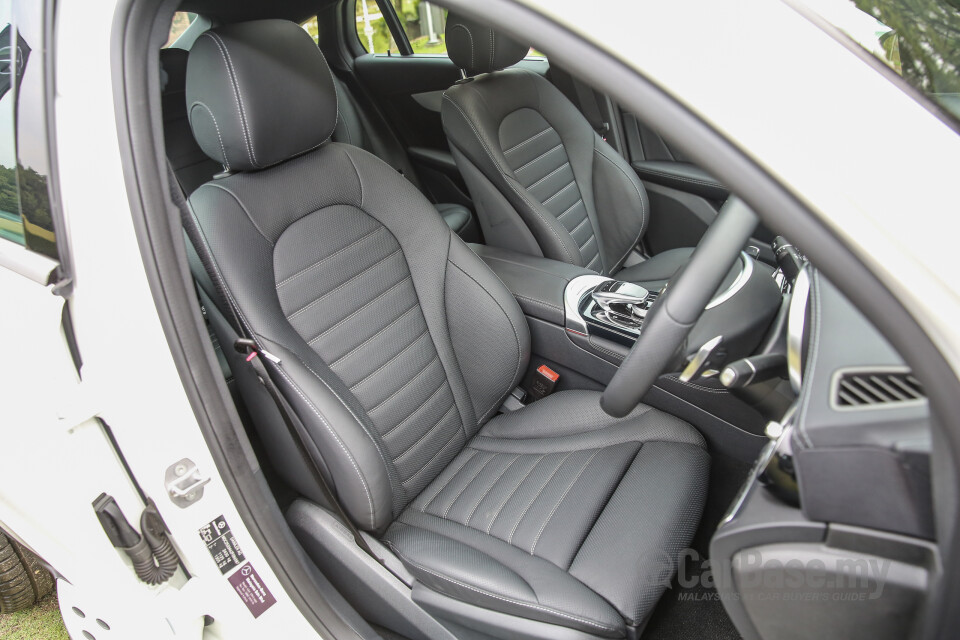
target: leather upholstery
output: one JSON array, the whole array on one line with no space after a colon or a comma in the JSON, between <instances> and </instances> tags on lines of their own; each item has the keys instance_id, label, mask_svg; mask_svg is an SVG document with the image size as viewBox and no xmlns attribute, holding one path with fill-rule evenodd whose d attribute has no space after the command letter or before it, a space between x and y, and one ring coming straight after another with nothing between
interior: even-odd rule
<instances>
[{"instance_id":1,"label":"leather upholstery","mask_svg":"<svg viewBox=\"0 0 960 640\"><path fill-rule=\"evenodd\" d=\"M536 73L517 68L496 71L506 60L487 61L489 73L457 83L445 92L441 112L444 130L476 204L486 243L520 252L531 253L580 266L610 277L622 277L618 272L648 227L650 205L643 185L627 162L595 132L587 120L557 88ZM447 21L447 41L464 39L456 21ZM652 257L646 268L658 273L674 265L658 266L659 256ZM533 248L524 239L532 235Z\"/></svg>"},{"instance_id":2,"label":"leather upholstery","mask_svg":"<svg viewBox=\"0 0 960 640\"><path fill-rule=\"evenodd\" d=\"M394 169L357 147L330 141L304 154L288 146L293 157L262 170L240 171L199 187L188 201L216 270L213 275L239 313L239 323L280 361L263 360L319 455L341 504L358 527L382 536L423 585L481 607L612 637L624 637L627 625L641 625L672 574L671 559L690 541L702 508L708 460L700 435L681 420L642 406L624 420L609 419L599 408L599 393L562 392L512 414L496 417L497 409L527 370L531 341L522 311L501 281L450 229L420 193ZM309 38L282 40L280 53L265 47L273 32L248 22L241 31L231 25L228 46L285 59L304 57L315 48ZM274 421L257 425L274 461L290 453L290 435ZM277 468L290 485L317 502L320 491L300 465ZM224 96L210 95L211 117L223 122L236 108ZM318 128L333 128L334 115L320 110ZM230 94L234 87L210 77L208 84ZM251 54L239 57L238 65L262 66ZM244 86L251 92L270 91L273 87ZM209 72L230 75L230 69L212 67Z\"/></svg>"},{"instance_id":3,"label":"leather upholstery","mask_svg":"<svg viewBox=\"0 0 960 640\"><path fill-rule=\"evenodd\" d=\"M168 160L184 192L188 195L201 185L223 170L223 165L209 158L195 140L188 120L186 104L186 70L189 51L180 49L168 48L160 51L160 60L164 78L162 89L162 106L164 121L165 148ZM375 147L368 133L360 109L347 88L340 80L333 76L338 98L338 119L331 140L353 145L377 155L384 150ZM435 206L447 223L454 231L463 237L474 235L473 216L468 208L454 203L440 203ZM401 148L395 153L404 153Z\"/></svg>"},{"instance_id":4,"label":"leather upholstery","mask_svg":"<svg viewBox=\"0 0 960 640\"><path fill-rule=\"evenodd\" d=\"M447 52L451 60L469 76L481 74L508 67L522 60L530 50L529 45L522 44L494 31L485 25L464 17L451 13L447 19L445 33Z\"/></svg>"},{"instance_id":5,"label":"leather upholstery","mask_svg":"<svg viewBox=\"0 0 960 640\"><path fill-rule=\"evenodd\" d=\"M485 245L469 245L497 275L514 295L524 313L528 316L541 319L562 327L565 322L564 304L563 299L565 290L570 281L578 276L592 274L589 270L546 258L530 256Z\"/></svg>"},{"instance_id":6,"label":"leather upholstery","mask_svg":"<svg viewBox=\"0 0 960 640\"><path fill-rule=\"evenodd\" d=\"M602 636L622 637L625 623L633 626L645 619L674 573L677 553L691 541L705 498L704 488L709 461L700 435L680 420L643 405L625 418L616 420L601 412L598 392L567 391L490 421L433 483L392 524L384 538L423 583L444 594L526 617L568 626Z\"/></svg>"},{"instance_id":7,"label":"leather upholstery","mask_svg":"<svg viewBox=\"0 0 960 640\"><path fill-rule=\"evenodd\" d=\"M188 119L185 94L188 51L174 48L160 50L160 60L163 77L161 97L163 117L165 150L167 158L185 194L189 195L198 187L224 169L221 164L209 158L198 145L191 131Z\"/></svg>"},{"instance_id":8,"label":"leather upholstery","mask_svg":"<svg viewBox=\"0 0 960 640\"><path fill-rule=\"evenodd\" d=\"M229 170L238 171L265 168L318 147L330 138L337 120L337 96L330 71L322 55L308 34L294 23L282 20L266 20L257 22L233 24L203 33L191 48L187 70L187 100L189 120L196 140L207 155L221 163Z\"/></svg>"}]
</instances>

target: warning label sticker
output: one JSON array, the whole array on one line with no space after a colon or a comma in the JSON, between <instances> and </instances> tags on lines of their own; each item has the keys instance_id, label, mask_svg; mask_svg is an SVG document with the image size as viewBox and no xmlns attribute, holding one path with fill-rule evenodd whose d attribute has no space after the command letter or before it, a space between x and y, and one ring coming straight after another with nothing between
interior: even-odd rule
<instances>
[{"instance_id":1,"label":"warning label sticker","mask_svg":"<svg viewBox=\"0 0 960 640\"><path fill-rule=\"evenodd\" d=\"M202 527L199 531L200 536L223 575L243 563L245 558L235 538L231 532L223 516L221 516Z\"/></svg>"},{"instance_id":2,"label":"warning label sticker","mask_svg":"<svg viewBox=\"0 0 960 640\"><path fill-rule=\"evenodd\" d=\"M271 606L277 602L261 580L259 576L250 563L246 563L228 578L229 581L254 617L257 618Z\"/></svg>"}]
</instances>

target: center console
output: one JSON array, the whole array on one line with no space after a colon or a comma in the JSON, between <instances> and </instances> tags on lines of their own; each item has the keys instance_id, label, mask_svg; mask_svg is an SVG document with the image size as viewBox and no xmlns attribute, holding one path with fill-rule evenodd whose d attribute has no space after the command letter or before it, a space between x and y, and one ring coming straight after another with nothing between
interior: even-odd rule
<instances>
[{"instance_id":1,"label":"center console","mask_svg":"<svg viewBox=\"0 0 960 640\"><path fill-rule=\"evenodd\" d=\"M562 374L557 389L572 388L603 389L610 381L642 331L644 321L662 292L607 277L578 266L483 245L471 245L472 250L488 264L515 296L525 314L530 330L534 365L545 364ZM781 306L782 294L771 267L742 253L691 332L685 347L678 353L675 373L665 372L645 400L695 423L709 436L699 417L690 412L706 412L723 423L724 441L754 458L765 440L761 433L766 421L749 406L733 398L714 375L693 381L682 379L679 373L708 344L716 344L716 338L722 335L722 345L712 353L717 366L753 354Z\"/></svg>"}]
</instances>

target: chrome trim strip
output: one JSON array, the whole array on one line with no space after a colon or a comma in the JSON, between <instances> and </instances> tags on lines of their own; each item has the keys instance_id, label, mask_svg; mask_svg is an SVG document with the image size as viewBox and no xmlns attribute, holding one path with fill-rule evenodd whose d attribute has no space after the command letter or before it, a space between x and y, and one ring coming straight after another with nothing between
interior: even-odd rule
<instances>
[{"instance_id":1,"label":"chrome trim strip","mask_svg":"<svg viewBox=\"0 0 960 640\"><path fill-rule=\"evenodd\" d=\"M572 279L565 288L564 297L565 328L588 336L588 327L579 311L579 306L584 296L602 282L616 279L597 275L583 275ZM711 309L729 300L745 286L752 276L755 262L747 253L741 251L740 258L741 269L733 283L726 289L712 299L705 309Z\"/></svg>"},{"instance_id":2,"label":"chrome trim strip","mask_svg":"<svg viewBox=\"0 0 960 640\"><path fill-rule=\"evenodd\" d=\"M15 272L43 286L49 285L54 277L54 272L59 265L57 261L29 250L21 245L4 239L0 239L0 266Z\"/></svg>"},{"instance_id":3,"label":"chrome trim strip","mask_svg":"<svg viewBox=\"0 0 960 640\"><path fill-rule=\"evenodd\" d=\"M810 266L805 264L795 279L787 320L787 361L789 380L794 391L799 394L802 382L802 375L803 355L802 351L807 312L807 306L811 289Z\"/></svg>"},{"instance_id":4,"label":"chrome trim strip","mask_svg":"<svg viewBox=\"0 0 960 640\"><path fill-rule=\"evenodd\" d=\"M741 252L740 257L741 268L739 274L731 285L721 293L713 298L704 309L706 310L711 309L725 302L731 298L745 286L753 275L755 260L745 252Z\"/></svg>"},{"instance_id":5,"label":"chrome trim strip","mask_svg":"<svg viewBox=\"0 0 960 640\"><path fill-rule=\"evenodd\" d=\"M583 275L572 279L565 288L564 297L565 328L575 331L584 335L589 335L587 325L579 310L580 301L594 288L601 283L612 279L607 277L598 275Z\"/></svg>"}]
</instances>

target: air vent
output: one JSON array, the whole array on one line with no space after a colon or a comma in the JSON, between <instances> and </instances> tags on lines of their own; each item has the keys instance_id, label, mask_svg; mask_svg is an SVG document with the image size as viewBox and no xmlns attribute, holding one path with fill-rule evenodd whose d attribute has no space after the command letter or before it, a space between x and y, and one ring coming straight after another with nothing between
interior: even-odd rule
<instances>
[{"instance_id":1,"label":"air vent","mask_svg":"<svg viewBox=\"0 0 960 640\"><path fill-rule=\"evenodd\" d=\"M901 403L922 401L926 398L922 385L909 371L900 370L898 371L847 371L839 373L836 379L834 401L838 408L857 408L891 406Z\"/></svg>"}]
</instances>

